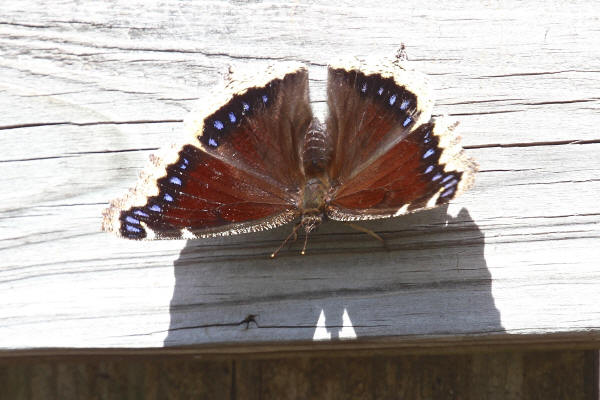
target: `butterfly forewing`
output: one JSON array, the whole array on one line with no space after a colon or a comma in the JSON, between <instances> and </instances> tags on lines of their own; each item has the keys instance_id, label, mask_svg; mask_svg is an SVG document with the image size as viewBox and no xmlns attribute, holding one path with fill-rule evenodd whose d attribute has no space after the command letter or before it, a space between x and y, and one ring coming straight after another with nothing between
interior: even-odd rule
<instances>
[{"instance_id":1,"label":"butterfly forewing","mask_svg":"<svg viewBox=\"0 0 600 400\"><path fill-rule=\"evenodd\" d=\"M404 138L414 127L430 118L431 108L431 101L427 96L417 97L416 90L425 91L421 75L392 66L392 62L374 63L361 62L356 59L349 59L329 67L327 89L329 113L326 120L327 130L332 139L333 147L333 159L328 172L335 185L342 185L353 176L368 166L396 143ZM410 80L410 85L401 86L396 82L400 79Z\"/></svg>"},{"instance_id":2,"label":"butterfly forewing","mask_svg":"<svg viewBox=\"0 0 600 400\"><path fill-rule=\"evenodd\" d=\"M103 230L114 231L124 237L138 239L197 237L239 233L268 229L290 221L298 215L299 192L304 181L300 157L302 138L312 117L308 96L308 81L306 69L298 65L284 65L262 72L262 83L257 85L255 76L250 80L243 76L231 79L209 104L203 104L188 123L189 138L187 144L175 146L164 152L164 158L154 158L153 164L142 176L136 187L123 198L115 200L104 214Z\"/></svg>"},{"instance_id":3,"label":"butterfly forewing","mask_svg":"<svg viewBox=\"0 0 600 400\"><path fill-rule=\"evenodd\" d=\"M250 88L242 95L235 96L230 102L205 119L199 139L205 150L241 168L252 171L289 189L297 189L303 179L300 156L303 137L312 118L312 113L309 102L308 74L304 67L290 72L282 71L279 77L271 80L263 86Z\"/></svg>"}]
</instances>

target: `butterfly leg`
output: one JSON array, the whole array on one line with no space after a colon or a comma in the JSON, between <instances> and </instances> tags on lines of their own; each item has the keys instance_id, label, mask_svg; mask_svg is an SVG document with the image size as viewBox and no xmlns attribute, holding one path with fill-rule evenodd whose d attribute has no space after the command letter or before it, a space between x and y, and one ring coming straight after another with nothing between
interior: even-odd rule
<instances>
[{"instance_id":1,"label":"butterfly leg","mask_svg":"<svg viewBox=\"0 0 600 400\"><path fill-rule=\"evenodd\" d=\"M323 216L319 213L305 213L302 217L300 225L304 227L305 233L305 238L303 248L300 255L305 255L306 251L309 234L317 228L321 224L323 220Z\"/></svg>"},{"instance_id":2,"label":"butterfly leg","mask_svg":"<svg viewBox=\"0 0 600 400\"><path fill-rule=\"evenodd\" d=\"M270 256L273 260L276 256L283 247L290 239L293 235L295 241L297 238L297 230L302 226L302 222L298 222L294 227L292 231L288 236L277 249L277 250L273 252Z\"/></svg>"},{"instance_id":3,"label":"butterfly leg","mask_svg":"<svg viewBox=\"0 0 600 400\"><path fill-rule=\"evenodd\" d=\"M301 252L301 255L305 255L306 251L307 244L308 240L308 235L309 237L308 231L305 235L305 238L303 248Z\"/></svg>"}]
</instances>

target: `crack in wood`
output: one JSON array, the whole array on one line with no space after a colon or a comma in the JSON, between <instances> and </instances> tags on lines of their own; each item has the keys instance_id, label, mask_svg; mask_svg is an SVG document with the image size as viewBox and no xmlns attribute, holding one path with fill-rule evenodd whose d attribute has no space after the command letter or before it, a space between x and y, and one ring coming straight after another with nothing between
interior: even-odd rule
<instances>
[{"instance_id":1,"label":"crack in wood","mask_svg":"<svg viewBox=\"0 0 600 400\"><path fill-rule=\"evenodd\" d=\"M239 60L253 60L276 61L300 61L308 65L321 66L325 66L328 64L319 64L309 61L287 56L277 57L265 57L242 55L235 55L224 52L209 52L205 51L179 48L153 48L141 46L133 47L129 47L101 44L92 44L94 43L75 40L69 40L65 38L51 37L39 37L33 39L48 42L66 45L76 45L100 49L111 49L131 52L132 51L143 52L164 53L199 54L208 57L224 57ZM32 40L32 36L16 35L10 36L14 40Z\"/></svg>"},{"instance_id":2,"label":"crack in wood","mask_svg":"<svg viewBox=\"0 0 600 400\"><path fill-rule=\"evenodd\" d=\"M49 97L72 94L80 94L86 92L82 90L77 90L79 91L68 91L52 93L36 94L28 95L16 93L14 95L24 98L30 98Z\"/></svg>"},{"instance_id":3,"label":"crack in wood","mask_svg":"<svg viewBox=\"0 0 600 400\"><path fill-rule=\"evenodd\" d=\"M582 183L599 182L600 180L600 179L587 179L585 180L565 180L561 181L541 182L531 182L523 183L507 184L504 186L520 186L541 185L552 185L556 184L573 183Z\"/></svg>"},{"instance_id":4,"label":"crack in wood","mask_svg":"<svg viewBox=\"0 0 600 400\"><path fill-rule=\"evenodd\" d=\"M5 25L22 27L29 28L55 28L58 26L44 25L40 25L30 24L20 23L14 22L0 21L0 25Z\"/></svg>"},{"instance_id":5,"label":"crack in wood","mask_svg":"<svg viewBox=\"0 0 600 400\"><path fill-rule=\"evenodd\" d=\"M37 161L53 159L69 158L74 157L85 155L99 154L122 153L136 152L155 151L159 149L156 147L150 147L148 148L136 148L132 149L112 150L86 151L88 152L71 152L64 154L66 155L54 156L40 157L34 158L18 159L0 160L0 163L18 162Z\"/></svg>"},{"instance_id":6,"label":"crack in wood","mask_svg":"<svg viewBox=\"0 0 600 400\"><path fill-rule=\"evenodd\" d=\"M43 127L60 125L83 126L108 125L144 124L167 123L180 123L184 121L181 119L165 119L163 120L142 120L120 121L97 121L83 122L65 121L49 122L27 123L0 126L0 130L18 129L22 128Z\"/></svg>"},{"instance_id":7,"label":"crack in wood","mask_svg":"<svg viewBox=\"0 0 600 400\"><path fill-rule=\"evenodd\" d=\"M183 305L171 305L171 314L187 313L192 312L208 307L218 307L241 306L249 304L271 303L275 303L300 299L304 301L328 299L335 297L341 298L346 297L351 298L363 295L369 295L373 293L386 293L428 290L435 290L441 288L448 290L455 290L473 288L489 287L492 281L491 278L458 279L454 280L450 279L440 280L433 282L397 282L385 284L378 283L376 285L357 288L337 288L333 290L322 289L301 291L290 294L277 294L265 296L247 296L242 299L238 300L219 301L207 303L190 303ZM241 322L246 323L246 318ZM249 321L257 323L256 321Z\"/></svg>"},{"instance_id":8,"label":"crack in wood","mask_svg":"<svg viewBox=\"0 0 600 400\"><path fill-rule=\"evenodd\" d=\"M56 159L64 158L75 157L74 155L63 155L61 156L57 156L37 157L30 158L16 159L0 160L0 163L18 162L37 161Z\"/></svg>"},{"instance_id":9,"label":"crack in wood","mask_svg":"<svg viewBox=\"0 0 600 400\"><path fill-rule=\"evenodd\" d=\"M486 111L479 112L463 113L454 113L436 114L432 114L432 117L436 118L452 116L467 116L482 115L497 114L512 113L516 113L526 111L525 109L521 109L517 110L508 110Z\"/></svg>"},{"instance_id":10,"label":"crack in wood","mask_svg":"<svg viewBox=\"0 0 600 400\"><path fill-rule=\"evenodd\" d=\"M600 143L600 139L576 140L545 141L535 142L525 142L503 143L496 143L473 145L466 145L462 148L469 149L496 148L530 147L545 146L565 145L580 144L596 144Z\"/></svg>"},{"instance_id":11,"label":"crack in wood","mask_svg":"<svg viewBox=\"0 0 600 400\"><path fill-rule=\"evenodd\" d=\"M509 101L519 101L524 100L526 99L518 98L499 98L497 99L475 100L470 101L450 102L437 102L437 104L442 105L468 105L486 103L506 102Z\"/></svg>"},{"instance_id":12,"label":"crack in wood","mask_svg":"<svg viewBox=\"0 0 600 400\"><path fill-rule=\"evenodd\" d=\"M545 218L566 218L577 217L600 216L600 213L576 213L574 214L555 215L551 216L517 216L520 218L524 219Z\"/></svg>"},{"instance_id":13,"label":"crack in wood","mask_svg":"<svg viewBox=\"0 0 600 400\"><path fill-rule=\"evenodd\" d=\"M525 168L523 169L482 169L477 172L480 173L499 172L518 172L537 171L542 170L542 168Z\"/></svg>"},{"instance_id":14,"label":"crack in wood","mask_svg":"<svg viewBox=\"0 0 600 400\"><path fill-rule=\"evenodd\" d=\"M588 99L582 99L568 100L556 101L534 102L528 102L514 103L512 104L527 105L559 105L566 104L581 103L594 102L600 100L600 99L596 98L592 98Z\"/></svg>"},{"instance_id":15,"label":"crack in wood","mask_svg":"<svg viewBox=\"0 0 600 400\"><path fill-rule=\"evenodd\" d=\"M154 331L146 333L133 334L127 336L145 336L163 333L181 331L210 328L229 327L245 326L245 330L249 330L249 324L253 322L256 324L257 328L261 328L260 327L255 319L259 315L251 314L245 318L241 321L237 322L225 323L211 323L207 324L193 325L177 327L171 327L166 330Z\"/></svg>"},{"instance_id":16,"label":"crack in wood","mask_svg":"<svg viewBox=\"0 0 600 400\"><path fill-rule=\"evenodd\" d=\"M145 151L155 151L159 149L156 147L149 147L147 148L135 148L131 149L113 150L101 150L93 151L73 152L69 152L65 154L72 155L78 155L99 154L122 153L134 152Z\"/></svg>"},{"instance_id":17,"label":"crack in wood","mask_svg":"<svg viewBox=\"0 0 600 400\"><path fill-rule=\"evenodd\" d=\"M129 335L126 336L145 336L170 332L195 330L197 329L228 327L236 327L244 324L245 320L238 323L216 323L170 328L167 330L156 331ZM308 329L313 330L318 328L317 324L313 325L260 325L256 324L256 329ZM385 324L353 325L352 328L361 328L365 329L372 328L391 327L387 324ZM328 325L322 326L326 329L341 329L347 326L335 324L337 325ZM244 330L248 330L247 326Z\"/></svg>"},{"instance_id":18,"label":"crack in wood","mask_svg":"<svg viewBox=\"0 0 600 400\"><path fill-rule=\"evenodd\" d=\"M527 72L506 74L492 75L485 75L478 77L473 77L473 79L492 78L512 77L529 76L546 75L550 75L566 73L572 72L583 73L596 72L600 72L600 70L587 70L570 69L566 70L553 71L533 72Z\"/></svg>"}]
</instances>

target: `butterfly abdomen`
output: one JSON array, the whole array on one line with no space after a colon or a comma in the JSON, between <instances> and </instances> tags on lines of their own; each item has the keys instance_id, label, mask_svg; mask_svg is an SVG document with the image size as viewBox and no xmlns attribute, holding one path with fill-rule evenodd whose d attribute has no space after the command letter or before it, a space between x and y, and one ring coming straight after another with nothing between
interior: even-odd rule
<instances>
[{"instance_id":1,"label":"butterfly abdomen","mask_svg":"<svg viewBox=\"0 0 600 400\"><path fill-rule=\"evenodd\" d=\"M305 176L309 179L312 177L322 177L331 160L331 150L332 148L329 136L327 134L324 125L320 123L318 119L314 118L310 124L304 138L302 156L304 170Z\"/></svg>"},{"instance_id":2,"label":"butterfly abdomen","mask_svg":"<svg viewBox=\"0 0 600 400\"><path fill-rule=\"evenodd\" d=\"M310 124L304 137L302 153L303 166L306 179L305 185L303 189L302 202L300 206L302 213L302 224L308 232L313 229L321 220L324 213L326 202L326 198L330 185L329 179L326 171L328 166L331 161L331 143L324 126L315 117Z\"/></svg>"}]
</instances>

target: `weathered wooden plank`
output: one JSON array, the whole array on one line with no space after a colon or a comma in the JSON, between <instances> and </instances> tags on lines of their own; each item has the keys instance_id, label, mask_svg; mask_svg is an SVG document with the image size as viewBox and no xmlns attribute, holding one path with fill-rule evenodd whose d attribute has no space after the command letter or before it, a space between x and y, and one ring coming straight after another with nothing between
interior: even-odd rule
<instances>
[{"instance_id":1,"label":"weathered wooden plank","mask_svg":"<svg viewBox=\"0 0 600 400\"><path fill-rule=\"evenodd\" d=\"M457 4L430 7L417 3L327 6L268 2L241 3L118 2L113 4L8 2L0 17L0 143L1 193L0 216L0 349L31 350L48 347L169 347L181 345L275 344L288 345L330 338L401 342L419 338L429 341L512 335L566 334L595 343L600 337L600 253L596 247L600 236L599 171L600 134L598 61L600 54L593 18L594 2L561 5L559 14L546 4L469 5L469 12ZM324 113L325 64L332 55L393 52L400 41L407 42L410 60L429 76L437 95L436 114L449 114L460 120L464 143L481 165L476 187L449 207L400 219L364 224L386 238L388 248L342 225L326 225L312 237L308 256L299 257L297 244L275 261L265 259L287 234L290 227L253 235L188 242L139 243L122 241L99 232L100 213L108 201L129 187L153 148L178 137L181 122L196 97L205 95L229 64L264 63L290 58L310 63L313 107Z\"/></svg>"},{"instance_id":2,"label":"weathered wooden plank","mask_svg":"<svg viewBox=\"0 0 600 400\"><path fill-rule=\"evenodd\" d=\"M188 357L166 358L119 358L111 357L40 359L0 360L0 383L3 388L3 395L12 400L101 398L106 399L157 399L180 398L215 399L343 399L352 398L384 400L401 398L420 399L546 399L591 400L597 397L597 389L594 384L594 358L591 352L580 351L484 353L449 355L431 355L409 356L378 355L358 357L343 353L333 357L320 356L264 359L242 358L215 360L199 360Z\"/></svg>"}]
</instances>

